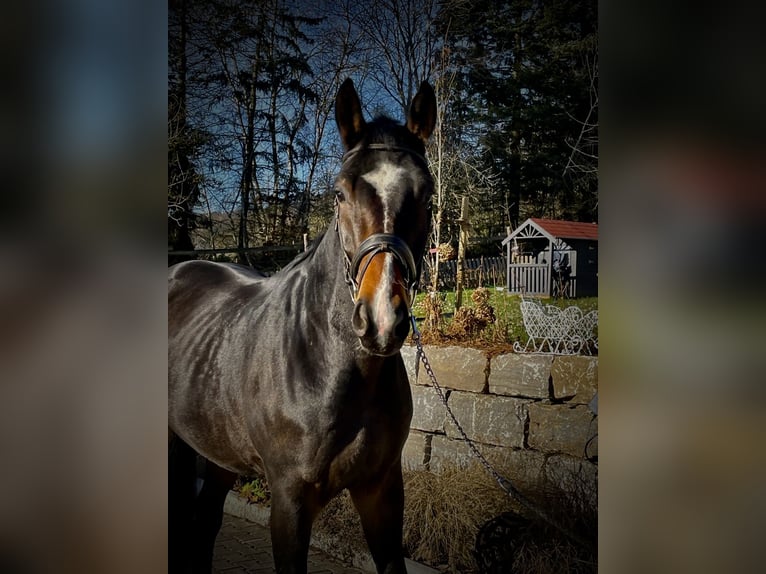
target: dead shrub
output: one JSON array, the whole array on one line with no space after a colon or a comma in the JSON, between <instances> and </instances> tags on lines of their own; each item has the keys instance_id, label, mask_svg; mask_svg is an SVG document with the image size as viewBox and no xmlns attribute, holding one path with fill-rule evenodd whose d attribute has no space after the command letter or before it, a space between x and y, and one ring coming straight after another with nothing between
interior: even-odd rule
<instances>
[{"instance_id":1,"label":"dead shrub","mask_svg":"<svg viewBox=\"0 0 766 574\"><path fill-rule=\"evenodd\" d=\"M421 335L424 343L440 340L444 325L443 312L445 301L445 295L439 292L431 291L426 294L422 301L424 313L425 315L421 330Z\"/></svg>"},{"instance_id":2,"label":"dead shrub","mask_svg":"<svg viewBox=\"0 0 766 574\"><path fill-rule=\"evenodd\" d=\"M443 243L438 246L439 257L441 261L450 261L456 259L457 256L457 252L454 246L449 243Z\"/></svg>"},{"instance_id":3,"label":"dead shrub","mask_svg":"<svg viewBox=\"0 0 766 574\"><path fill-rule=\"evenodd\" d=\"M452 321L445 332L448 337L455 340L462 340L473 339L480 335L489 325L494 323L496 319L494 308L489 303L489 292L486 288L480 287L473 291L471 298L473 303L473 307L463 306L456 310Z\"/></svg>"}]
</instances>

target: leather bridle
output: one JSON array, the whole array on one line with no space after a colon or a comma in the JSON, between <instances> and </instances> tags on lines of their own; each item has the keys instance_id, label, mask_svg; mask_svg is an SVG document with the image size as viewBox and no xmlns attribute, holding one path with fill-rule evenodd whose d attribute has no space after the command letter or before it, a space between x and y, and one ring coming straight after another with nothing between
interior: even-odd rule
<instances>
[{"instance_id":1,"label":"leather bridle","mask_svg":"<svg viewBox=\"0 0 766 574\"><path fill-rule=\"evenodd\" d=\"M409 295L408 305L412 305L420 276L413 254L406 242L396 235L385 233L378 233L370 236L361 243L351 259L343 248L345 271L345 281L349 287L352 299L355 303L361 282L373 258L380 253L391 253L399 263L404 273L404 279ZM408 148L379 144L370 144L363 148L357 147L350 150L342 157L343 164L352 156L360 151L365 150L396 152L403 152L414 156L427 165L425 158L420 154ZM343 243L339 223L339 201L336 195L335 202L335 229L343 247Z\"/></svg>"}]
</instances>

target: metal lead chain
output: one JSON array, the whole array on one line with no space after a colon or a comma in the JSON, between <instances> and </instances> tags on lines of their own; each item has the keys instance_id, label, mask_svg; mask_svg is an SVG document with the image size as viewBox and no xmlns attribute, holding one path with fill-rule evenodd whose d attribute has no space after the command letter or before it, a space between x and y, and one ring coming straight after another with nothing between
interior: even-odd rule
<instances>
[{"instance_id":1,"label":"metal lead chain","mask_svg":"<svg viewBox=\"0 0 766 574\"><path fill-rule=\"evenodd\" d=\"M424 352L420 334L414 316L411 312L410 317L413 330L413 339L416 345L416 378L419 364L422 360L425 371L443 403L450 418L474 455L488 472L497 482L503 491L524 507L578 543L585 545L590 545L587 541L553 519L537 507L514 486L511 481L503 477L489 462L479 450L473 441L469 438L452 411L445 394L438 382L430 364Z\"/></svg>"}]
</instances>

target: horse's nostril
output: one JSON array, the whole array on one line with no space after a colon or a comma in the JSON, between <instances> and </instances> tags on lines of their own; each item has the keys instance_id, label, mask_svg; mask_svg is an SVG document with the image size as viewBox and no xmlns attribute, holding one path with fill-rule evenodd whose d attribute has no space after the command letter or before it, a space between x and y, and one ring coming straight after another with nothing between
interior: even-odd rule
<instances>
[{"instance_id":1,"label":"horse's nostril","mask_svg":"<svg viewBox=\"0 0 766 574\"><path fill-rule=\"evenodd\" d=\"M352 318L352 327L355 334L359 337L366 335L370 327L370 323L366 305L362 301L358 301L355 306Z\"/></svg>"}]
</instances>

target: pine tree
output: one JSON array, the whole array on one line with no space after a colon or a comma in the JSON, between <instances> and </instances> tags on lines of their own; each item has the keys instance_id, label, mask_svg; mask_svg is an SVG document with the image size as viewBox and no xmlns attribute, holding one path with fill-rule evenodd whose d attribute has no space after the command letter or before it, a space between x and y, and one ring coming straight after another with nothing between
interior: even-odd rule
<instances>
[{"instance_id":1,"label":"pine tree","mask_svg":"<svg viewBox=\"0 0 766 574\"><path fill-rule=\"evenodd\" d=\"M590 85L585 57L595 52L596 2L573 3L564 1L525 0L509 2L447 0L439 20L443 28L449 21L452 37L451 47L460 84L459 114L469 127L464 136L474 143L481 162L498 177L493 192L478 197L477 211L489 215L481 232L486 235L502 234L508 224L515 227L527 216L561 217L592 220L595 214L588 206L595 206L593 198L597 192L595 180L572 179L565 174L571 151L570 142L576 141L582 129L580 118L585 119L590 111Z\"/></svg>"}]
</instances>

